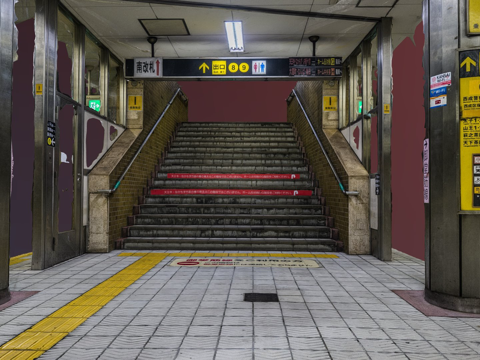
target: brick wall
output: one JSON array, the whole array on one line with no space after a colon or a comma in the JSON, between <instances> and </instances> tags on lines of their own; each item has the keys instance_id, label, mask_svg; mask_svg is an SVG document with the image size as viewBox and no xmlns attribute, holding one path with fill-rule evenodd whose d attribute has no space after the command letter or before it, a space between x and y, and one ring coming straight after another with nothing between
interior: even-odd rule
<instances>
[{"instance_id":1,"label":"brick wall","mask_svg":"<svg viewBox=\"0 0 480 360\"><path fill-rule=\"evenodd\" d=\"M330 214L335 218L335 227L339 229L340 240L344 242L346 252L350 253L349 244L349 198L343 194L325 157L313 134L309 125L296 99L293 99L288 108L288 122L293 123L296 127L305 147L307 156L318 180L322 190L322 194L326 199L326 205L330 207ZM346 189L348 189L349 181L347 173L331 143L323 129L323 114L322 101L324 81L304 81L297 83L296 91L300 96L305 109L311 120L317 133L341 180Z\"/></svg>"},{"instance_id":2,"label":"brick wall","mask_svg":"<svg viewBox=\"0 0 480 360\"><path fill-rule=\"evenodd\" d=\"M120 238L122 227L127 226L127 218L133 214L133 206L138 204L138 197L143 194L143 190L155 167L177 124L188 120L188 109L178 95L126 175L116 192L109 198L109 246L111 250L114 245L114 241ZM144 87L143 120L143 130L131 147L110 175L110 188L113 188L118 179L156 122L178 87L176 82L145 81Z\"/></svg>"}]
</instances>

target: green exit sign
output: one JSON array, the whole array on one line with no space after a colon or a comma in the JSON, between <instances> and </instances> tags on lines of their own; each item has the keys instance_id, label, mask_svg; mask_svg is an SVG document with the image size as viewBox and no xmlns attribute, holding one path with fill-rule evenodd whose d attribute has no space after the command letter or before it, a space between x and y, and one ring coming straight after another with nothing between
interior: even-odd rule
<instances>
[{"instance_id":1,"label":"green exit sign","mask_svg":"<svg viewBox=\"0 0 480 360\"><path fill-rule=\"evenodd\" d=\"M100 111L101 105L101 100L89 100L88 105L88 107L98 112Z\"/></svg>"}]
</instances>

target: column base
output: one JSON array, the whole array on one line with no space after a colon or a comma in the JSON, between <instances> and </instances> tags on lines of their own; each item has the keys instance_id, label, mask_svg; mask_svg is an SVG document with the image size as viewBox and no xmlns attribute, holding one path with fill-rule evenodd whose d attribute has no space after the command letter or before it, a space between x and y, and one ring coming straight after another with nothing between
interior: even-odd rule
<instances>
[{"instance_id":1,"label":"column base","mask_svg":"<svg viewBox=\"0 0 480 360\"><path fill-rule=\"evenodd\" d=\"M480 298L463 298L446 294L435 292L425 289L424 296L426 301L433 305L447 309L462 312L476 314L480 314Z\"/></svg>"},{"instance_id":2,"label":"column base","mask_svg":"<svg viewBox=\"0 0 480 360\"><path fill-rule=\"evenodd\" d=\"M11 295L9 289L7 288L8 289L4 289L0 290L0 305L1 305L11 300Z\"/></svg>"}]
</instances>

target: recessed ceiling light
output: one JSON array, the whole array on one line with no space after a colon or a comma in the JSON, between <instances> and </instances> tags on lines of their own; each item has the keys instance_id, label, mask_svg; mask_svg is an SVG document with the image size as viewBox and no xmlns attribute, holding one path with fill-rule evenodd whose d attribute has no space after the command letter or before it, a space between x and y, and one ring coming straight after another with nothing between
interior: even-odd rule
<instances>
[{"instance_id":1,"label":"recessed ceiling light","mask_svg":"<svg viewBox=\"0 0 480 360\"><path fill-rule=\"evenodd\" d=\"M226 21L225 26L229 47L230 52L244 52L244 46L242 26L242 21Z\"/></svg>"}]
</instances>

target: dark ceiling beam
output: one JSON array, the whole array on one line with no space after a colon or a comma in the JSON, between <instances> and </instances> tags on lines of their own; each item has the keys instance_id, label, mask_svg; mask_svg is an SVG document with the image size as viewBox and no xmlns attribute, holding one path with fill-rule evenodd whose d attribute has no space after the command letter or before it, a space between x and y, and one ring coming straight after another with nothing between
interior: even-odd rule
<instances>
[{"instance_id":1,"label":"dark ceiling beam","mask_svg":"<svg viewBox=\"0 0 480 360\"><path fill-rule=\"evenodd\" d=\"M270 8L223 4L217 4L202 2L198 2L178 0L123 0L128 2L145 3L163 5L179 6L192 7L209 8L222 9L232 11L244 11L270 14L277 15L291 16L328 19L349 21L366 22L376 23L380 21L380 18L338 14L314 12L300 11L278 9Z\"/></svg>"}]
</instances>

